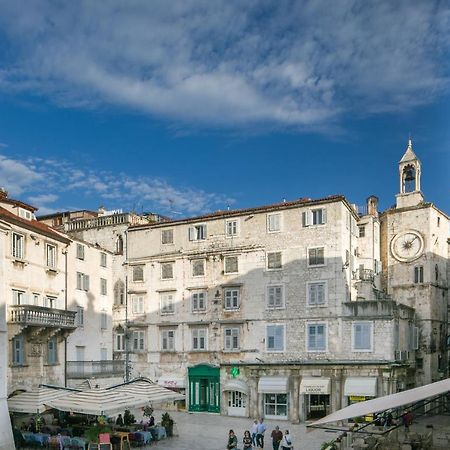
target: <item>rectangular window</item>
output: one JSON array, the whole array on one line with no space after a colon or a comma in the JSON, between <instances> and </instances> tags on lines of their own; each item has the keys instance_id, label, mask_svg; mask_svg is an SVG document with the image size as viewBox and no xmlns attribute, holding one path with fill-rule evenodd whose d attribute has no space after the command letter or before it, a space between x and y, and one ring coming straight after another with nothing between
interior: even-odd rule
<instances>
[{"instance_id":1,"label":"rectangular window","mask_svg":"<svg viewBox=\"0 0 450 450\"><path fill-rule=\"evenodd\" d=\"M417 266L415 267L414 268L414 283L418 284L419 283L423 283L424 278L423 275L423 266Z\"/></svg>"},{"instance_id":2,"label":"rectangular window","mask_svg":"<svg viewBox=\"0 0 450 450\"><path fill-rule=\"evenodd\" d=\"M101 330L106 330L108 327L108 318L106 310L101 312L100 321L100 326Z\"/></svg>"},{"instance_id":3,"label":"rectangular window","mask_svg":"<svg viewBox=\"0 0 450 450\"><path fill-rule=\"evenodd\" d=\"M142 265L137 265L132 267L132 278L133 282L139 282L144 281L144 266Z\"/></svg>"},{"instance_id":4,"label":"rectangular window","mask_svg":"<svg viewBox=\"0 0 450 450\"><path fill-rule=\"evenodd\" d=\"M24 236L16 233L12 233L12 255L14 258L23 259L24 257Z\"/></svg>"},{"instance_id":5,"label":"rectangular window","mask_svg":"<svg viewBox=\"0 0 450 450\"><path fill-rule=\"evenodd\" d=\"M84 308L81 306L77 306L76 312L77 312L76 316L76 320L77 326L83 327L84 325Z\"/></svg>"},{"instance_id":6,"label":"rectangular window","mask_svg":"<svg viewBox=\"0 0 450 450\"><path fill-rule=\"evenodd\" d=\"M282 308L284 307L284 303L283 286L281 285L271 285L267 287L267 307L270 308Z\"/></svg>"},{"instance_id":7,"label":"rectangular window","mask_svg":"<svg viewBox=\"0 0 450 450\"><path fill-rule=\"evenodd\" d=\"M48 296L47 294L45 301L46 299L46 306L53 309L53 308L57 308L56 307L57 298L52 296Z\"/></svg>"},{"instance_id":8,"label":"rectangular window","mask_svg":"<svg viewBox=\"0 0 450 450\"><path fill-rule=\"evenodd\" d=\"M326 209L324 208L316 208L303 212L302 215L302 223L304 227L317 225L321 225L326 224L327 220L326 213Z\"/></svg>"},{"instance_id":9,"label":"rectangular window","mask_svg":"<svg viewBox=\"0 0 450 450\"><path fill-rule=\"evenodd\" d=\"M313 282L307 284L308 294L308 305L313 306L324 305L326 302L326 282Z\"/></svg>"},{"instance_id":10,"label":"rectangular window","mask_svg":"<svg viewBox=\"0 0 450 450\"><path fill-rule=\"evenodd\" d=\"M372 322L354 322L352 325L352 351L372 351Z\"/></svg>"},{"instance_id":11,"label":"rectangular window","mask_svg":"<svg viewBox=\"0 0 450 450\"><path fill-rule=\"evenodd\" d=\"M25 292L23 291L16 290L12 290L13 300L13 305L21 305L26 304L25 297Z\"/></svg>"},{"instance_id":12,"label":"rectangular window","mask_svg":"<svg viewBox=\"0 0 450 450\"><path fill-rule=\"evenodd\" d=\"M115 338L115 350L118 351L124 351L125 349L125 337L124 333L116 333Z\"/></svg>"},{"instance_id":13,"label":"rectangular window","mask_svg":"<svg viewBox=\"0 0 450 450\"><path fill-rule=\"evenodd\" d=\"M131 304L132 302L132 313L135 314L143 314L144 312L144 297L142 296L133 296L132 299Z\"/></svg>"},{"instance_id":14,"label":"rectangular window","mask_svg":"<svg viewBox=\"0 0 450 450\"><path fill-rule=\"evenodd\" d=\"M204 276L205 274L205 260L203 259L198 259L196 260L192 260L191 265L192 263L192 276L196 277L197 276Z\"/></svg>"},{"instance_id":15,"label":"rectangular window","mask_svg":"<svg viewBox=\"0 0 450 450\"><path fill-rule=\"evenodd\" d=\"M238 221L236 220L227 220L226 223L226 236L229 237L233 237L238 235Z\"/></svg>"},{"instance_id":16,"label":"rectangular window","mask_svg":"<svg viewBox=\"0 0 450 450\"><path fill-rule=\"evenodd\" d=\"M270 270L282 269L282 252L268 252L267 255L267 268Z\"/></svg>"},{"instance_id":17,"label":"rectangular window","mask_svg":"<svg viewBox=\"0 0 450 450\"><path fill-rule=\"evenodd\" d=\"M46 244L46 263L47 267L51 268L55 268L56 266L56 248L54 245Z\"/></svg>"},{"instance_id":18,"label":"rectangular window","mask_svg":"<svg viewBox=\"0 0 450 450\"><path fill-rule=\"evenodd\" d=\"M287 419L288 415L288 394L284 393L265 393L264 396L264 417L274 419Z\"/></svg>"},{"instance_id":19,"label":"rectangular window","mask_svg":"<svg viewBox=\"0 0 450 450\"><path fill-rule=\"evenodd\" d=\"M161 350L166 351L174 351L175 349L175 330L162 330L161 335Z\"/></svg>"},{"instance_id":20,"label":"rectangular window","mask_svg":"<svg viewBox=\"0 0 450 450\"><path fill-rule=\"evenodd\" d=\"M206 350L207 348L207 329L203 328L196 328L192 329L192 349L195 350Z\"/></svg>"},{"instance_id":21,"label":"rectangular window","mask_svg":"<svg viewBox=\"0 0 450 450\"><path fill-rule=\"evenodd\" d=\"M268 214L267 217L267 231L270 232L279 232L281 229L281 215L280 213L276 213L274 214Z\"/></svg>"},{"instance_id":22,"label":"rectangular window","mask_svg":"<svg viewBox=\"0 0 450 450\"><path fill-rule=\"evenodd\" d=\"M160 293L160 310L161 314L171 314L175 312L174 298L174 294L173 293L163 292L165 293Z\"/></svg>"},{"instance_id":23,"label":"rectangular window","mask_svg":"<svg viewBox=\"0 0 450 450\"><path fill-rule=\"evenodd\" d=\"M57 357L57 341L55 337L53 337L48 340L47 345L47 364L56 364L58 360Z\"/></svg>"},{"instance_id":24,"label":"rectangular window","mask_svg":"<svg viewBox=\"0 0 450 450\"><path fill-rule=\"evenodd\" d=\"M307 324L307 351L326 351L327 343L327 328L326 324Z\"/></svg>"},{"instance_id":25,"label":"rectangular window","mask_svg":"<svg viewBox=\"0 0 450 450\"><path fill-rule=\"evenodd\" d=\"M103 267L107 267L107 254L103 252L101 252L100 255L100 266Z\"/></svg>"},{"instance_id":26,"label":"rectangular window","mask_svg":"<svg viewBox=\"0 0 450 450\"><path fill-rule=\"evenodd\" d=\"M77 244L76 249L76 255L77 259L84 260L85 256L85 249L83 245L79 244Z\"/></svg>"},{"instance_id":27,"label":"rectangular window","mask_svg":"<svg viewBox=\"0 0 450 450\"><path fill-rule=\"evenodd\" d=\"M225 303L224 307L228 310L232 310L239 309L240 303L240 292L239 288L225 288L224 291L224 295Z\"/></svg>"},{"instance_id":28,"label":"rectangular window","mask_svg":"<svg viewBox=\"0 0 450 450\"><path fill-rule=\"evenodd\" d=\"M38 306L39 306L40 302L40 295L36 293L34 293L33 296L33 305Z\"/></svg>"},{"instance_id":29,"label":"rectangular window","mask_svg":"<svg viewBox=\"0 0 450 450\"><path fill-rule=\"evenodd\" d=\"M89 275L84 274L79 272L77 272L77 289L80 290L89 291Z\"/></svg>"},{"instance_id":30,"label":"rectangular window","mask_svg":"<svg viewBox=\"0 0 450 450\"><path fill-rule=\"evenodd\" d=\"M365 226L361 225L359 227L358 225L359 232L359 236L360 238L365 237Z\"/></svg>"},{"instance_id":31,"label":"rectangular window","mask_svg":"<svg viewBox=\"0 0 450 450\"><path fill-rule=\"evenodd\" d=\"M100 291L101 295L107 295L107 280L103 278L100 278Z\"/></svg>"},{"instance_id":32,"label":"rectangular window","mask_svg":"<svg viewBox=\"0 0 450 450\"><path fill-rule=\"evenodd\" d=\"M238 257L236 256L229 256L224 258L224 272L225 274L238 273Z\"/></svg>"},{"instance_id":33,"label":"rectangular window","mask_svg":"<svg viewBox=\"0 0 450 450\"><path fill-rule=\"evenodd\" d=\"M227 351L237 351L240 349L239 328L225 328L224 331L224 350Z\"/></svg>"},{"instance_id":34,"label":"rectangular window","mask_svg":"<svg viewBox=\"0 0 450 450\"><path fill-rule=\"evenodd\" d=\"M24 365L25 363L25 345L23 336L17 336L12 339L12 364L15 365Z\"/></svg>"},{"instance_id":35,"label":"rectangular window","mask_svg":"<svg viewBox=\"0 0 450 450\"><path fill-rule=\"evenodd\" d=\"M198 312L205 311L206 309L206 291L196 291L192 293L192 312Z\"/></svg>"},{"instance_id":36,"label":"rectangular window","mask_svg":"<svg viewBox=\"0 0 450 450\"><path fill-rule=\"evenodd\" d=\"M173 279L174 275L173 273L173 269L174 263L173 262L170 262L166 263L161 263L161 278L164 279Z\"/></svg>"},{"instance_id":37,"label":"rectangular window","mask_svg":"<svg viewBox=\"0 0 450 450\"><path fill-rule=\"evenodd\" d=\"M27 210L22 208L18 208L18 213L19 217L23 218L27 220L32 220L34 216L33 213Z\"/></svg>"},{"instance_id":38,"label":"rectangular window","mask_svg":"<svg viewBox=\"0 0 450 450\"><path fill-rule=\"evenodd\" d=\"M132 349L135 351L141 351L145 349L145 332L143 331L133 331L132 336Z\"/></svg>"},{"instance_id":39,"label":"rectangular window","mask_svg":"<svg viewBox=\"0 0 450 450\"><path fill-rule=\"evenodd\" d=\"M205 240L207 236L207 229L206 224L201 224L203 225L196 225L189 228L189 240L194 241L201 240Z\"/></svg>"},{"instance_id":40,"label":"rectangular window","mask_svg":"<svg viewBox=\"0 0 450 450\"><path fill-rule=\"evenodd\" d=\"M316 266L323 265L325 264L324 253L324 247L318 247L316 248L312 248L308 249L308 266Z\"/></svg>"},{"instance_id":41,"label":"rectangular window","mask_svg":"<svg viewBox=\"0 0 450 450\"><path fill-rule=\"evenodd\" d=\"M161 233L161 243L164 244L173 244L173 229L169 229L167 230L162 230Z\"/></svg>"},{"instance_id":42,"label":"rectangular window","mask_svg":"<svg viewBox=\"0 0 450 450\"><path fill-rule=\"evenodd\" d=\"M266 328L266 351L284 351L284 325L268 325Z\"/></svg>"}]
</instances>

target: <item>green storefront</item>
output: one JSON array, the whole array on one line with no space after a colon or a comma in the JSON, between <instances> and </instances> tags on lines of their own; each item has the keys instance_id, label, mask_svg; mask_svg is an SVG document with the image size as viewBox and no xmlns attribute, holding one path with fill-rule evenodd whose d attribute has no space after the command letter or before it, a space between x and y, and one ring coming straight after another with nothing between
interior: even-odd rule
<instances>
[{"instance_id":1,"label":"green storefront","mask_svg":"<svg viewBox=\"0 0 450 450\"><path fill-rule=\"evenodd\" d=\"M201 364L188 369L189 381L189 411L203 411L220 413L220 371L219 367L215 367L207 364Z\"/></svg>"}]
</instances>

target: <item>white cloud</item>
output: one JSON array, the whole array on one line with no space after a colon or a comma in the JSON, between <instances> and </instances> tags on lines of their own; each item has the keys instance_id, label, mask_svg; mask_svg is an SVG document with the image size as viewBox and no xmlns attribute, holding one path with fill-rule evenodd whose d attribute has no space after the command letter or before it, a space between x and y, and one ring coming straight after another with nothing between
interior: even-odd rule
<instances>
[{"instance_id":1,"label":"white cloud","mask_svg":"<svg viewBox=\"0 0 450 450\"><path fill-rule=\"evenodd\" d=\"M210 125L267 124L310 127L333 123L350 110L359 114L406 109L431 101L449 89L448 56L450 37L450 10L444 2L432 1L426 2L396 1L360 2L356 0L344 0L331 4L325 1L257 2L183 0L167 2L152 1L66 2L58 5L46 0L36 1L24 8L17 2L0 0L0 24L16 56L0 69L0 89L32 91L47 95L63 106L92 107L100 103L121 105L166 118Z\"/></svg>"},{"instance_id":2,"label":"white cloud","mask_svg":"<svg viewBox=\"0 0 450 450\"><path fill-rule=\"evenodd\" d=\"M195 187L175 186L163 179L146 176L133 177L123 173L115 173L107 171L98 171L83 167L76 167L70 162L63 160L50 160L37 157L33 157L20 161L4 156L0 154L0 178L5 188L10 192L11 196L26 196L27 201L39 208L39 214L45 214L59 210L73 208L63 204L61 198L73 203L74 198L78 204L91 204L94 200L97 205L104 204L111 208L118 208L151 211L170 216L178 212L184 215L194 215L217 209L224 209L228 204L232 204L234 200L222 194L206 192Z\"/></svg>"}]
</instances>

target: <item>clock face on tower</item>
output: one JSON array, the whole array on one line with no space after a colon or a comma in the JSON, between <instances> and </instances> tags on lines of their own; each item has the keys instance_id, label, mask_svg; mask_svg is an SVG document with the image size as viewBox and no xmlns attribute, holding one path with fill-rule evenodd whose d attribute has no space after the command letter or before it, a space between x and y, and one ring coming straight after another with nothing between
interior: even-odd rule
<instances>
[{"instance_id":1,"label":"clock face on tower","mask_svg":"<svg viewBox=\"0 0 450 450\"><path fill-rule=\"evenodd\" d=\"M394 237L391 242L391 253L398 261L405 262L413 261L422 255L424 244L423 238L419 232L411 230L409 231L401 232Z\"/></svg>"}]
</instances>

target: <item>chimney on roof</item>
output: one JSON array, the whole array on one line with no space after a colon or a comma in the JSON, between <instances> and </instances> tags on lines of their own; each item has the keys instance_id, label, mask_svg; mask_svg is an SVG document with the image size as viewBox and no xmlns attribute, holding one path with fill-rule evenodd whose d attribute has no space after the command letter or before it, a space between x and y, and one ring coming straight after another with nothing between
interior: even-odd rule
<instances>
[{"instance_id":1,"label":"chimney on roof","mask_svg":"<svg viewBox=\"0 0 450 450\"><path fill-rule=\"evenodd\" d=\"M105 207L102 205L101 204L98 208L98 216L103 216L105 213Z\"/></svg>"},{"instance_id":2,"label":"chimney on roof","mask_svg":"<svg viewBox=\"0 0 450 450\"><path fill-rule=\"evenodd\" d=\"M4 199L8 197L8 192L4 187L0 187L0 199Z\"/></svg>"}]
</instances>

